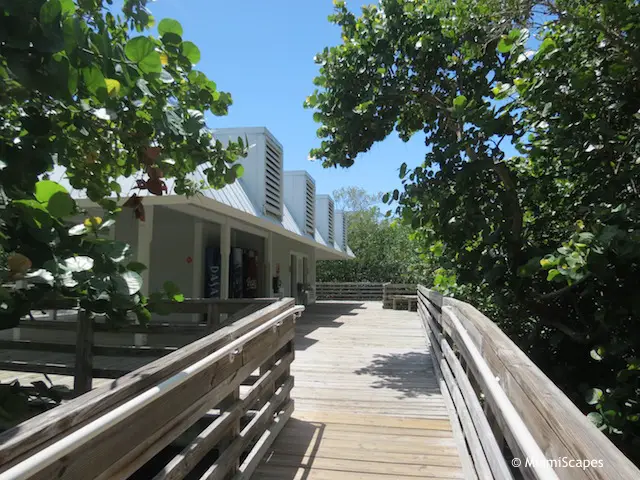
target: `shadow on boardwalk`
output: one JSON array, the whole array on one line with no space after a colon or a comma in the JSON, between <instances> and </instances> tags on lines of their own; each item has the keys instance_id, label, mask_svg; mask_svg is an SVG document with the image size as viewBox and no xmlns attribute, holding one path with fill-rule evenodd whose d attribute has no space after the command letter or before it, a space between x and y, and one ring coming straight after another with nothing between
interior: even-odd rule
<instances>
[{"instance_id":1,"label":"shadow on boardwalk","mask_svg":"<svg viewBox=\"0 0 640 480\"><path fill-rule=\"evenodd\" d=\"M422 352L408 352L404 353L376 355L369 365L354 371L358 375L370 375L378 378L372 382L372 388L391 389L402 393L402 398L415 398L426 395L441 395L439 387L435 381L435 375L432 364L432 358L430 353Z\"/></svg>"},{"instance_id":2,"label":"shadow on boardwalk","mask_svg":"<svg viewBox=\"0 0 640 480\"><path fill-rule=\"evenodd\" d=\"M339 328L345 323L338 320L342 317L349 317L358 315L360 310L366 308L363 302L340 301L338 302L321 302L307 306L302 316L298 321L296 327L297 336L296 339L296 350L304 351L318 341L309 337L309 335L319 328Z\"/></svg>"}]
</instances>

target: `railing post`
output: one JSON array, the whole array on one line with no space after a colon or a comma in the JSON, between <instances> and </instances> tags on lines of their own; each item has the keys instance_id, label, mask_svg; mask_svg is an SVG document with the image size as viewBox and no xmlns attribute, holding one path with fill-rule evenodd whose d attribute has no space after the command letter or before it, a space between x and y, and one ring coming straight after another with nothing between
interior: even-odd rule
<instances>
[{"instance_id":1,"label":"railing post","mask_svg":"<svg viewBox=\"0 0 640 480\"><path fill-rule=\"evenodd\" d=\"M241 417L233 421L227 432L218 444L218 449L219 455L222 455L226 449L230 447L238 436L241 430L240 425ZM222 413L233 406L237 402L240 400L240 388L238 387L219 404L220 412ZM236 456L228 466L227 474L226 478L232 478L238 472L240 464L238 455ZM241 361L241 356L235 361Z\"/></svg>"},{"instance_id":2,"label":"railing post","mask_svg":"<svg viewBox=\"0 0 640 480\"><path fill-rule=\"evenodd\" d=\"M76 396L86 393L92 389L92 358L93 336L93 318L87 314L85 310L81 309L78 313L77 318L76 343L75 373L74 378L74 392Z\"/></svg>"},{"instance_id":3,"label":"railing post","mask_svg":"<svg viewBox=\"0 0 640 480\"><path fill-rule=\"evenodd\" d=\"M215 331L219 329L220 325L220 305L217 303L213 303L208 305L207 310L207 329L206 327L207 334L213 333Z\"/></svg>"},{"instance_id":4,"label":"railing post","mask_svg":"<svg viewBox=\"0 0 640 480\"><path fill-rule=\"evenodd\" d=\"M505 440L502 430L488 402L485 401L483 407L484 412L490 427L496 440L497 445L501 452L504 452Z\"/></svg>"}]
</instances>

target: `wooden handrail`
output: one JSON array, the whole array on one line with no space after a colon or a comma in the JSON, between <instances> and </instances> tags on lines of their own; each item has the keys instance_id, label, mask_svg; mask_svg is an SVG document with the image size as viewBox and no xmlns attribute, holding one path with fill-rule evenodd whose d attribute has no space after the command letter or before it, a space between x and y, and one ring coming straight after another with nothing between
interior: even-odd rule
<instances>
[{"instance_id":1,"label":"wooden handrail","mask_svg":"<svg viewBox=\"0 0 640 480\"><path fill-rule=\"evenodd\" d=\"M477 450L470 452L474 460L483 454L491 469L494 478L506 478L500 464L514 456L521 461L520 471L524 478L548 478L604 480L614 478L640 478L640 470L611 443L564 394L496 325L470 305L419 286L419 313L431 341L436 358L436 366L441 370L449 390L461 392L455 406L460 418L470 416L466 425L462 422L469 445L475 444ZM602 462L587 469L567 467L566 462L586 461ZM503 459L496 459L496 447L501 449L504 441L511 452L503 450ZM485 417L482 421L477 418L483 409ZM472 435L479 440L469 442ZM480 408L480 401L484 402L484 407Z\"/></svg>"},{"instance_id":2,"label":"wooden handrail","mask_svg":"<svg viewBox=\"0 0 640 480\"><path fill-rule=\"evenodd\" d=\"M264 308L123 377L113 384L96 389L0 435L0 479L47 479L61 477L72 479L97 478L127 478L184 432L216 408L219 416L189 445L189 462L179 455L168 465L186 474L215 447L217 454L209 470L210 478L221 478L235 474L249 476L256 463L253 459L262 454L274 432L281 429L294 407L289 395L294 380L289 376L289 365L292 361L295 317L305 307L296 307L292 299L284 299ZM238 388L259 368L261 376L250 384L248 393L240 400ZM251 420L241 430L241 419L246 416ZM240 457L248 459L240 466Z\"/></svg>"},{"instance_id":3,"label":"wooden handrail","mask_svg":"<svg viewBox=\"0 0 640 480\"><path fill-rule=\"evenodd\" d=\"M316 299L321 300L381 300L383 296L383 283L339 282L330 282L322 283L320 282L316 284Z\"/></svg>"}]
</instances>

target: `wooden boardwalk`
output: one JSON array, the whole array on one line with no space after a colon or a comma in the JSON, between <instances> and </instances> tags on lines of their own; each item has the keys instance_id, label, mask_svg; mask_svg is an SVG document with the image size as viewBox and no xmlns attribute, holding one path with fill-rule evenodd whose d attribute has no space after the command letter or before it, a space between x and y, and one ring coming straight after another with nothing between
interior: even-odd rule
<instances>
[{"instance_id":1,"label":"wooden boardwalk","mask_svg":"<svg viewBox=\"0 0 640 480\"><path fill-rule=\"evenodd\" d=\"M383 310L380 302L319 302L308 308L296 325L296 358L292 365L295 384L292 395L296 402L294 414L276 440L252 478L289 480L364 479L464 478L460 455L449 418L450 411L440 390L423 328L416 312Z\"/></svg>"}]
</instances>

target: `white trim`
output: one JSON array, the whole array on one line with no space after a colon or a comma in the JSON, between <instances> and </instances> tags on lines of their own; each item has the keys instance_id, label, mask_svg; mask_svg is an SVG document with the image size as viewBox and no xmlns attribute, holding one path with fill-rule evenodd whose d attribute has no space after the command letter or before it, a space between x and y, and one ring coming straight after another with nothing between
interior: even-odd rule
<instances>
[{"instance_id":1,"label":"white trim","mask_svg":"<svg viewBox=\"0 0 640 480\"><path fill-rule=\"evenodd\" d=\"M206 221L210 223L214 223L220 225L224 224L228 219L223 215L218 214L212 211L197 209L191 205L185 204L179 204L177 205L167 205L167 207L173 210L178 211L187 215L196 217Z\"/></svg>"},{"instance_id":2,"label":"white trim","mask_svg":"<svg viewBox=\"0 0 640 480\"><path fill-rule=\"evenodd\" d=\"M269 232L265 231L265 230L254 227L244 222L237 221L229 217L228 222L233 230L239 231L263 238L267 238Z\"/></svg>"},{"instance_id":3,"label":"white trim","mask_svg":"<svg viewBox=\"0 0 640 480\"><path fill-rule=\"evenodd\" d=\"M306 257L308 260L309 258L309 254L303 253L299 251L295 250L289 250L289 254L291 255L295 255L299 257Z\"/></svg>"},{"instance_id":4,"label":"white trim","mask_svg":"<svg viewBox=\"0 0 640 480\"><path fill-rule=\"evenodd\" d=\"M315 241L290 231L272 221L244 212L212 199L205 197L200 197L197 199L184 199L187 203L206 210L213 210L236 220L246 222L285 237L299 242L335 256L335 259L346 259L351 258L344 253L330 247L322 245Z\"/></svg>"},{"instance_id":5,"label":"white trim","mask_svg":"<svg viewBox=\"0 0 640 480\"><path fill-rule=\"evenodd\" d=\"M275 222L240 210L210 198L202 196L189 198L176 195L166 195L162 196L144 196L145 210L155 205L170 206L191 206L203 211L202 213L194 211L191 215L206 218L203 212L214 212L240 223L237 229L242 230L245 223L282 236L312 247L331 256L326 259L324 254L322 258L328 260L351 259L349 255L336 249L319 243L312 239L285 229L282 225ZM80 207L86 208L95 207L95 203L88 199L78 199L77 202ZM124 203L125 199L121 199L120 204ZM224 223L216 221L215 223Z\"/></svg>"},{"instance_id":6,"label":"white trim","mask_svg":"<svg viewBox=\"0 0 640 480\"><path fill-rule=\"evenodd\" d=\"M273 278L273 233L269 231L265 240L265 260L267 279L266 278L267 283L266 288L268 298L274 295L272 282Z\"/></svg>"},{"instance_id":7,"label":"white trim","mask_svg":"<svg viewBox=\"0 0 640 480\"><path fill-rule=\"evenodd\" d=\"M227 221L221 225L220 234L220 244L221 266L221 278L220 299L229 299L230 258L231 248L231 229L229 223Z\"/></svg>"},{"instance_id":8,"label":"white trim","mask_svg":"<svg viewBox=\"0 0 640 480\"><path fill-rule=\"evenodd\" d=\"M203 221L197 218L196 217L194 224L194 238L193 251L191 255L192 263L192 298L198 298L204 295L204 228ZM192 315L192 322L197 323L200 317L199 313Z\"/></svg>"}]
</instances>

